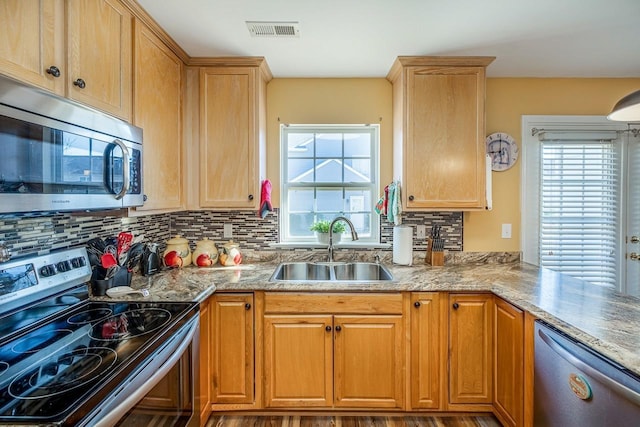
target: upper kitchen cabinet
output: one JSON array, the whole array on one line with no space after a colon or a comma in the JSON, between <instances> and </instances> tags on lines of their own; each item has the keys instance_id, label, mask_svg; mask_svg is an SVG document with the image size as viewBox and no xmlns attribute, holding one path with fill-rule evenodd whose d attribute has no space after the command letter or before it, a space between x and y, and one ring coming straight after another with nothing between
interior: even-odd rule
<instances>
[{"instance_id":1,"label":"upper kitchen cabinet","mask_svg":"<svg viewBox=\"0 0 640 427\"><path fill-rule=\"evenodd\" d=\"M132 101L132 16L129 10L116 0L67 0L67 70L66 75L68 97L129 121L131 117Z\"/></svg>"},{"instance_id":2,"label":"upper kitchen cabinet","mask_svg":"<svg viewBox=\"0 0 640 427\"><path fill-rule=\"evenodd\" d=\"M144 206L135 209L142 212L176 210L183 208L182 185L182 116L184 72L183 62L147 26L136 20L134 43L134 107L133 118L134 124L142 128L144 132L144 166L143 164L145 201Z\"/></svg>"},{"instance_id":3,"label":"upper kitchen cabinet","mask_svg":"<svg viewBox=\"0 0 640 427\"><path fill-rule=\"evenodd\" d=\"M17 79L62 95L65 87L63 74L65 66L64 47L64 4L62 0L3 0L0 4L0 25L4 30L5 36L0 38L0 72Z\"/></svg>"},{"instance_id":4,"label":"upper kitchen cabinet","mask_svg":"<svg viewBox=\"0 0 640 427\"><path fill-rule=\"evenodd\" d=\"M485 114L485 69L495 59L492 57L398 57L387 76L393 85L394 161L394 177L402 182L402 206L407 210L471 210L484 209L486 205Z\"/></svg>"},{"instance_id":5,"label":"upper kitchen cabinet","mask_svg":"<svg viewBox=\"0 0 640 427\"><path fill-rule=\"evenodd\" d=\"M260 182L266 170L266 84L272 78L264 58L220 58L208 60L209 66L200 68L200 133L199 137L200 151L199 207L218 209L258 209L260 195Z\"/></svg>"}]
</instances>

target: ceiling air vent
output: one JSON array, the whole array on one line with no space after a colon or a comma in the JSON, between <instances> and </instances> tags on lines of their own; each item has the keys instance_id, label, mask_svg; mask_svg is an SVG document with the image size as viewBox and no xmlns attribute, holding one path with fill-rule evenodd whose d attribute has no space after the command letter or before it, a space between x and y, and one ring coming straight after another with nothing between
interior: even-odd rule
<instances>
[{"instance_id":1,"label":"ceiling air vent","mask_svg":"<svg viewBox=\"0 0 640 427\"><path fill-rule=\"evenodd\" d=\"M299 37L299 22L276 22L254 21L246 21L246 24L250 32L253 37L265 37L288 38L295 38Z\"/></svg>"}]
</instances>

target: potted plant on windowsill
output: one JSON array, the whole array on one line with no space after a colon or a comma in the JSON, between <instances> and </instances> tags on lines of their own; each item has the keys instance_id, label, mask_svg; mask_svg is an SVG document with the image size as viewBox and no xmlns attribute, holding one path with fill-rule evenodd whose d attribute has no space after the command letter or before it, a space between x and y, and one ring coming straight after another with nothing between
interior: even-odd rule
<instances>
[{"instance_id":1,"label":"potted plant on windowsill","mask_svg":"<svg viewBox=\"0 0 640 427\"><path fill-rule=\"evenodd\" d=\"M331 221L325 220L320 220L312 224L310 230L315 232L318 242L322 244L329 244L329 229ZM340 241L342 234L346 229L344 224L340 220L334 224L333 229L333 242L334 244Z\"/></svg>"}]
</instances>

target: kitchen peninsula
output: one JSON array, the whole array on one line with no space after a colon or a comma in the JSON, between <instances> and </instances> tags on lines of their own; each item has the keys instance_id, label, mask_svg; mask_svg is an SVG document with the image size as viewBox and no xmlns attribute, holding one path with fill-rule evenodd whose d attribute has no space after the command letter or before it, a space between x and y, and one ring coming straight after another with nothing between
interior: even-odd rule
<instances>
[{"instance_id":1,"label":"kitchen peninsula","mask_svg":"<svg viewBox=\"0 0 640 427\"><path fill-rule=\"evenodd\" d=\"M248 404L234 405L236 409L267 409L279 407L275 399L267 400L270 393L260 371L268 369L263 338L269 335L266 325L270 310L297 314L325 312L323 307L335 307L335 303L348 305L362 297L368 308L356 307L352 312L361 314L369 310L378 314L387 312L365 297L378 296L401 304L396 314L403 317L398 327L405 331L400 337L411 337L418 307L427 309L424 300L438 295L442 301L435 308L441 312L432 319L440 319L440 331L435 332L435 339L444 347L435 351L443 358L447 359L448 329L453 327L447 313L452 302L463 305L467 297L493 298L497 304L489 307L485 326L494 331L484 331L488 341L481 344L490 355L499 352L494 341L499 320L500 305L505 303L523 317L519 332L524 343L516 344L524 361L524 372L515 386L524 388L524 414L516 416L525 420L531 418L529 402L532 386L532 370L533 334L533 320L541 319L622 365L631 372L640 375L640 336L634 332L640 330L640 306L637 299L619 294L609 289L588 284L561 274L524 263L450 265L440 268L425 266L390 266L394 282L370 284L349 284L329 282L307 283L274 283L269 281L277 262L242 265L239 269L215 270L192 268L169 270L151 278L136 277L131 285L135 288L147 287L151 294L148 299L153 301L176 300L197 301L214 312L214 305L208 306L216 297L238 295L250 298L251 303L243 302L241 309L248 303L254 311L251 320L252 329L251 366L255 363L255 395ZM491 387L491 371L507 368L494 363L489 365L485 380L489 383L488 400L481 404L467 403L454 404L441 390L436 392L435 403L422 407L413 402L411 385L403 386L398 398L388 409L413 411L427 408L437 411L488 411L498 406L495 402L500 393ZM411 359L415 354L410 339L402 344L402 384L411 383ZM447 374L446 364L440 363L438 384L444 385ZM309 305L299 308L288 304L305 298ZM214 409L231 410L229 404L213 404ZM339 410L341 405L329 403L325 409ZM223 325L212 328L211 340L216 341L216 331ZM279 308L269 308L270 301L274 301ZM480 354L471 354L474 359Z\"/></svg>"}]
</instances>

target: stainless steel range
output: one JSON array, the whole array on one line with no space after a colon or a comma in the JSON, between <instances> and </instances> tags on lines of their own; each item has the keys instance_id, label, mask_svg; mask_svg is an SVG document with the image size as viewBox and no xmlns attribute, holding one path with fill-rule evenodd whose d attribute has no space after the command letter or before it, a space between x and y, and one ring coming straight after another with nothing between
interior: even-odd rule
<instances>
[{"instance_id":1,"label":"stainless steel range","mask_svg":"<svg viewBox=\"0 0 640 427\"><path fill-rule=\"evenodd\" d=\"M198 420L194 389L197 374L198 308L197 303L151 302L101 302L89 300L86 283L92 274L84 247L0 264L0 423L44 425L147 425L161 422L165 425L196 425Z\"/></svg>"}]
</instances>

